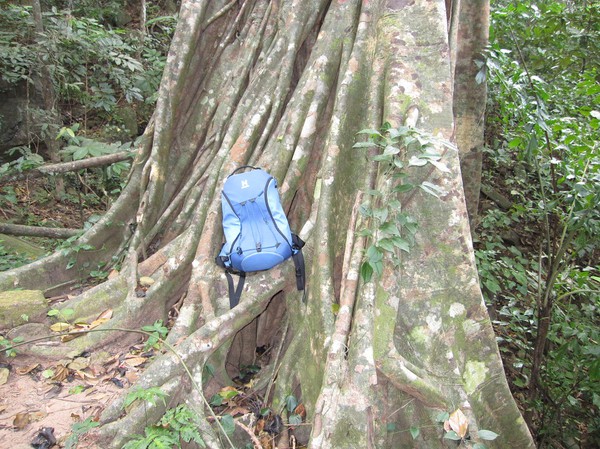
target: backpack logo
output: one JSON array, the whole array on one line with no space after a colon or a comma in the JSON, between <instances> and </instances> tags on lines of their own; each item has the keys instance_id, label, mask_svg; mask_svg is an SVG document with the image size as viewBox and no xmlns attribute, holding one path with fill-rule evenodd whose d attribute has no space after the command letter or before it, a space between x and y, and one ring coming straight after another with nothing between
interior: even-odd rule
<instances>
[{"instance_id":1,"label":"backpack logo","mask_svg":"<svg viewBox=\"0 0 600 449\"><path fill-rule=\"evenodd\" d=\"M245 189L250 187L249 184L248 180L245 179L241 181L241 189Z\"/></svg>"}]
</instances>

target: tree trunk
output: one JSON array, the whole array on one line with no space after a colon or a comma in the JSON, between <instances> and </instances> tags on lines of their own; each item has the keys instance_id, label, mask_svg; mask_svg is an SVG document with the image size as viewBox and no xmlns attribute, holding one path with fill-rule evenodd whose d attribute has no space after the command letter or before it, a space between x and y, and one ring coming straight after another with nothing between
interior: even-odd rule
<instances>
[{"instance_id":1,"label":"tree trunk","mask_svg":"<svg viewBox=\"0 0 600 449\"><path fill-rule=\"evenodd\" d=\"M268 407L279 412L291 393L306 407L306 424L287 431L309 448L447 448L443 424L435 421L440 412L461 409L468 419L471 441L479 441L477 429L489 429L501 435L488 448L533 448L532 440L508 389L495 340L478 285L457 152L440 148L448 172L416 168L408 173L415 184L427 179L445 192L438 199L423 192L397 198L418 223L414 246L397 268L386 258L381 275L366 284L358 276L366 242L359 231L367 225L357 211L367 190L379 189L385 202L394 200L384 170L378 170L360 149L353 149L359 129L380 127L386 121L398 127L408 119L420 129L446 139L452 135L452 83L444 1L283 0L270 2L183 1L152 124L146 131L126 189L107 215L78 241L95 249L76 253L78 267L93 258L95 264L120 252L128 254L119 275L66 303L82 320L112 306L115 315L105 326L136 329L166 315L173 303L184 299L167 341L177 348L155 359L136 384L140 388L159 386L168 394L170 407L185 401L198 412L203 439L209 448L230 447L219 432L202 400L229 383L258 347L272 347L271 360L263 365L255 384ZM230 311L224 274L213 261L222 243L219 191L229 172L245 163L265 168L279 180L280 192L294 228L306 242L307 305L296 290L292 262L248 276L240 304ZM164 403L128 408L124 415L121 399L103 412L100 429L92 435L99 448L118 447L164 413ZM78 273L64 269L66 254L58 254L0 276L0 288L46 288L69 281ZM108 343L106 334L92 333L55 348L55 356ZM140 276L151 276L155 281L142 299L134 295ZM420 435L413 441L410 428L420 428ZM206 376L205 365L211 364L214 377ZM29 352L43 352L43 348L30 345ZM123 342L123 334L113 333L112 338Z\"/></svg>"},{"instance_id":2,"label":"tree trunk","mask_svg":"<svg viewBox=\"0 0 600 449\"><path fill-rule=\"evenodd\" d=\"M450 21L450 35L452 72L454 77L454 86L453 107L455 122L455 136L460 155L460 164L468 213L472 221L477 216L481 186L482 154L484 142L484 128L487 93L485 80L477 79L480 68L475 62L483 60L483 51L488 44L489 30L489 0L479 1L453 0Z\"/></svg>"},{"instance_id":3,"label":"tree trunk","mask_svg":"<svg viewBox=\"0 0 600 449\"><path fill-rule=\"evenodd\" d=\"M43 140L45 144L51 162L56 163L60 163L60 143L55 138L62 124L56 106L56 101L54 87L52 80L52 76L46 62L39 58L40 67L39 80L39 86L47 116L46 117L48 127L44 132ZM33 0L32 4L32 8L36 32L41 35L44 31L40 0ZM63 196L65 191L63 178L59 176L56 179L56 188L55 192L58 199Z\"/></svg>"}]
</instances>

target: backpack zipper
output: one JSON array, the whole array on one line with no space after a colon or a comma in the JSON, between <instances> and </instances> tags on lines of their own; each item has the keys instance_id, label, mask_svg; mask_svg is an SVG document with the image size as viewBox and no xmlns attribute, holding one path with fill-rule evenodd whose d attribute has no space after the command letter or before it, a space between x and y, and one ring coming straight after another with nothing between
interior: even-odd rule
<instances>
[{"instance_id":1,"label":"backpack zipper","mask_svg":"<svg viewBox=\"0 0 600 449\"><path fill-rule=\"evenodd\" d=\"M289 245L291 249L293 249L291 244L288 240L284 233L279 229L270 209L268 199L268 190L269 184L275 179L271 176L267 181L265 185L264 192L264 199L266 206L266 208L273 225L280 235L282 236L284 241Z\"/></svg>"}]
</instances>

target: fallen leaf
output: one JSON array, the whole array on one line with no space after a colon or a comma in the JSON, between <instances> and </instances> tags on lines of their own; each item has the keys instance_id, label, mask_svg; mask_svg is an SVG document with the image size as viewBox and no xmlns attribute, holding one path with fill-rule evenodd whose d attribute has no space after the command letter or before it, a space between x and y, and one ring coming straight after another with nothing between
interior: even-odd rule
<instances>
[{"instance_id":1,"label":"fallen leaf","mask_svg":"<svg viewBox=\"0 0 600 449\"><path fill-rule=\"evenodd\" d=\"M53 385L52 386L52 387L48 389L45 393L44 397L48 399L54 398L56 397L62 392L63 388L62 384L58 383Z\"/></svg>"},{"instance_id":2,"label":"fallen leaf","mask_svg":"<svg viewBox=\"0 0 600 449\"><path fill-rule=\"evenodd\" d=\"M30 417L29 413L25 412L26 413L17 413L14 418L13 421L13 425L16 429L21 430L25 428L29 423L30 421Z\"/></svg>"},{"instance_id":3,"label":"fallen leaf","mask_svg":"<svg viewBox=\"0 0 600 449\"><path fill-rule=\"evenodd\" d=\"M273 436L268 433L264 431L259 434L258 439L259 437L260 444L263 449L273 449L273 440L274 440Z\"/></svg>"},{"instance_id":4,"label":"fallen leaf","mask_svg":"<svg viewBox=\"0 0 600 449\"><path fill-rule=\"evenodd\" d=\"M81 357L77 357L71 362L67 365L68 368L74 370L79 371L77 370L82 370L88 367L90 363L90 358Z\"/></svg>"},{"instance_id":5,"label":"fallen leaf","mask_svg":"<svg viewBox=\"0 0 600 449\"><path fill-rule=\"evenodd\" d=\"M139 366L147 362L148 359L143 357L137 357L133 356L135 357L130 357L125 359L125 363L130 366L135 367Z\"/></svg>"},{"instance_id":6,"label":"fallen leaf","mask_svg":"<svg viewBox=\"0 0 600 449\"><path fill-rule=\"evenodd\" d=\"M16 373L20 375L23 375L28 374L33 371L41 365L38 363L36 364L34 364L23 367L16 368Z\"/></svg>"},{"instance_id":7,"label":"fallen leaf","mask_svg":"<svg viewBox=\"0 0 600 449\"><path fill-rule=\"evenodd\" d=\"M30 412L29 415L29 422L33 422L43 420L47 415L48 414L42 411L36 411L34 412Z\"/></svg>"},{"instance_id":8,"label":"fallen leaf","mask_svg":"<svg viewBox=\"0 0 600 449\"><path fill-rule=\"evenodd\" d=\"M108 279L110 280L116 277L118 277L119 273L117 270L113 269L113 271L112 269L108 275Z\"/></svg>"},{"instance_id":9,"label":"fallen leaf","mask_svg":"<svg viewBox=\"0 0 600 449\"><path fill-rule=\"evenodd\" d=\"M139 284L143 287L149 287L155 283L155 280L150 277L146 276L140 277Z\"/></svg>"},{"instance_id":10,"label":"fallen leaf","mask_svg":"<svg viewBox=\"0 0 600 449\"><path fill-rule=\"evenodd\" d=\"M305 406L301 403L294 409L294 413L298 415L304 420L306 417L306 411Z\"/></svg>"},{"instance_id":11,"label":"fallen leaf","mask_svg":"<svg viewBox=\"0 0 600 449\"><path fill-rule=\"evenodd\" d=\"M125 373L125 377L130 384L134 384L139 378L139 374L133 371L128 371Z\"/></svg>"},{"instance_id":12,"label":"fallen leaf","mask_svg":"<svg viewBox=\"0 0 600 449\"><path fill-rule=\"evenodd\" d=\"M101 313L96 319L98 320L102 320L104 319L108 320L112 318L113 314L113 309L107 309Z\"/></svg>"},{"instance_id":13,"label":"fallen leaf","mask_svg":"<svg viewBox=\"0 0 600 449\"><path fill-rule=\"evenodd\" d=\"M53 381L63 382L68 376L69 374L69 369L62 365L57 365L55 370L54 375L52 378Z\"/></svg>"},{"instance_id":14,"label":"fallen leaf","mask_svg":"<svg viewBox=\"0 0 600 449\"><path fill-rule=\"evenodd\" d=\"M10 372L8 368L0 368L0 385L3 385L7 383L9 376Z\"/></svg>"},{"instance_id":15,"label":"fallen leaf","mask_svg":"<svg viewBox=\"0 0 600 449\"><path fill-rule=\"evenodd\" d=\"M83 335L83 333L68 333L70 334L63 335L61 338L61 342L67 342L75 339Z\"/></svg>"},{"instance_id":16,"label":"fallen leaf","mask_svg":"<svg viewBox=\"0 0 600 449\"><path fill-rule=\"evenodd\" d=\"M90 373L80 370L75 370L74 375L85 381L89 380L93 380L97 379Z\"/></svg>"},{"instance_id":17,"label":"fallen leaf","mask_svg":"<svg viewBox=\"0 0 600 449\"><path fill-rule=\"evenodd\" d=\"M5 405L0 405L0 414L2 414L7 408L7 406Z\"/></svg>"},{"instance_id":18,"label":"fallen leaf","mask_svg":"<svg viewBox=\"0 0 600 449\"><path fill-rule=\"evenodd\" d=\"M231 416L244 415L250 413L249 408L237 406L232 409L227 411Z\"/></svg>"},{"instance_id":19,"label":"fallen leaf","mask_svg":"<svg viewBox=\"0 0 600 449\"><path fill-rule=\"evenodd\" d=\"M106 371L102 366L96 365L90 365L88 368L91 374L93 374L94 377L97 377L106 373Z\"/></svg>"},{"instance_id":20,"label":"fallen leaf","mask_svg":"<svg viewBox=\"0 0 600 449\"><path fill-rule=\"evenodd\" d=\"M460 437L463 438L467 435L469 423L468 420L464 414L460 409L458 409L452 413L447 421L450 428L452 430Z\"/></svg>"},{"instance_id":21,"label":"fallen leaf","mask_svg":"<svg viewBox=\"0 0 600 449\"><path fill-rule=\"evenodd\" d=\"M113 314L113 310L111 309L107 309L98 316L89 326L90 330L98 326L107 322L111 319Z\"/></svg>"},{"instance_id":22,"label":"fallen leaf","mask_svg":"<svg viewBox=\"0 0 600 449\"><path fill-rule=\"evenodd\" d=\"M62 332L67 331L70 327L70 323L58 322L50 326L50 329L54 332Z\"/></svg>"}]
</instances>

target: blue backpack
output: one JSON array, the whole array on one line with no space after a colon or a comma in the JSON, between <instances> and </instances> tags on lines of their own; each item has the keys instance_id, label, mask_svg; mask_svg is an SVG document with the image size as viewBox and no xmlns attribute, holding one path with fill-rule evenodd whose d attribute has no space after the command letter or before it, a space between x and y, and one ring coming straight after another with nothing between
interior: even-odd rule
<instances>
[{"instance_id":1,"label":"blue backpack","mask_svg":"<svg viewBox=\"0 0 600 449\"><path fill-rule=\"evenodd\" d=\"M238 304L244 284L246 273L268 270L290 258L295 261L297 290L304 290L305 278L304 260L301 249L305 244L299 237L291 232L287 218L281 204L276 179L260 168L249 166L242 166L231 173L224 184L222 192L222 219L225 241L215 262L226 270L231 309ZM240 279L235 289L232 274L238 274ZM247 168L253 169L250 171L235 173Z\"/></svg>"}]
</instances>

